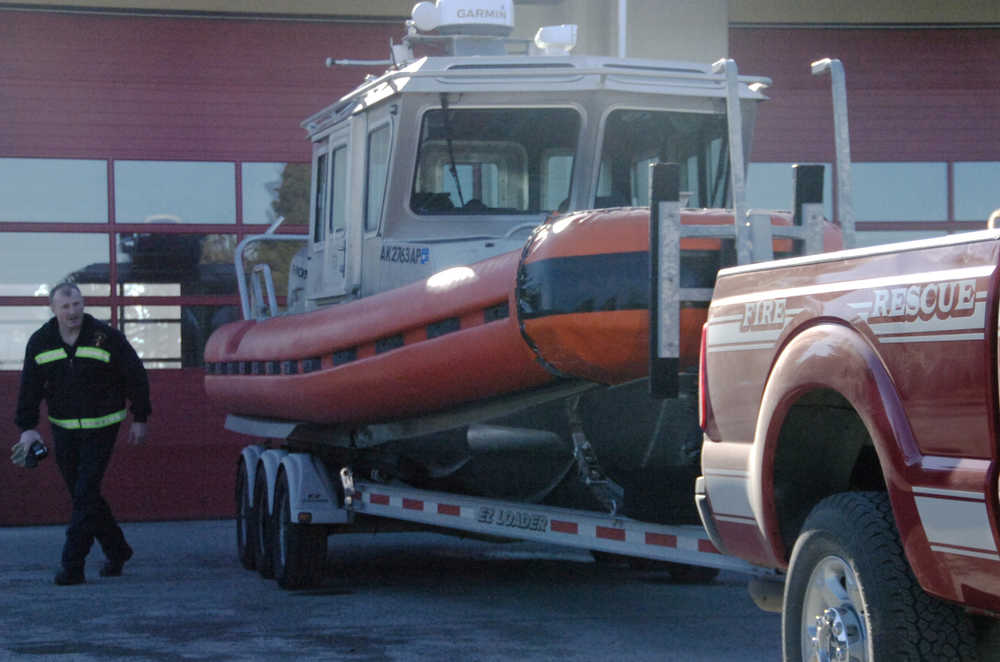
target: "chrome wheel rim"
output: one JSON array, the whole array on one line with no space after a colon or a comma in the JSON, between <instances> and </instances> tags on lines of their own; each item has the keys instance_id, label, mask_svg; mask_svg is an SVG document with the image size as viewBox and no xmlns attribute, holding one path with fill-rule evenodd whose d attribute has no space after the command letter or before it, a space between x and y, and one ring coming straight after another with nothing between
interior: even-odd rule
<instances>
[{"instance_id":1,"label":"chrome wheel rim","mask_svg":"<svg viewBox=\"0 0 1000 662\"><path fill-rule=\"evenodd\" d=\"M803 662L869 662L867 641L868 637L864 619L865 607L859 584L853 570L845 560L836 556L827 556L820 560L813 569L806 587L803 604L801 627Z\"/></svg>"}]
</instances>

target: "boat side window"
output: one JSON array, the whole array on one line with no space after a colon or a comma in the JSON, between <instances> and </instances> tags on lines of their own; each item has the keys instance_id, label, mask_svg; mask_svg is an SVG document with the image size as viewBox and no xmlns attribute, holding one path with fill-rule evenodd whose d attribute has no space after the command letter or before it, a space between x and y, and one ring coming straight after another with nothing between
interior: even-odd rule
<instances>
[{"instance_id":1,"label":"boat side window","mask_svg":"<svg viewBox=\"0 0 1000 662\"><path fill-rule=\"evenodd\" d=\"M438 108L425 113L422 122L415 178L410 202L412 211L421 215L462 214L537 214L554 210L569 199L571 176L580 126L579 112L569 108L497 108L487 109L451 108L446 112Z\"/></svg>"},{"instance_id":2,"label":"boat side window","mask_svg":"<svg viewBox=\"0 0 1000 662\"><path fill-rule=\"evenodd\" d=\"M313 186L316 193L314 199L314 207L313 242L318 243L324 242L327 213L327 192L329 180L328 165L328 154L324 152L317 156L314 170L316 179Z\"/></svg>"},{"instance_id":3,"label":"boat side window","mask_svg":"<svg viewBox=\"0 0 1000 662\"><path fill-rule=\"evenodd\" d=\"M650 164L657 161L681 163L681 189L690 194L689 206L724 206L728 197L728 165L725 117L720 115L653 110L620 109L610 112L605 121L604 135L594 207L602 208L630 205L649 205L648 173Z\"/></svg>"},{"instance_id":4,"label":"boat side window","mask_svg":"<svg viewBox=\"0 0 1000 662\"><path fill-rule=\"evenodd\" d=\"M386 190L389 169L390 139L390 124L383 124L368 134L365 218L365 231L370 232L377 231L381 216Z\"/></svg>"},{"instance_id":5,"label":"boat side window","mask_svg":"<svg viewBox=\"0 0 1000 662\"><path fill-rule=\"evenodd\" d=\"M346 232L347 186L347 150L346 146L335 147L332 153L331 172L332 187L331 192L331 211L329 223L329 231L335 234L338 230Z\"/></svg>"}]
</instances>

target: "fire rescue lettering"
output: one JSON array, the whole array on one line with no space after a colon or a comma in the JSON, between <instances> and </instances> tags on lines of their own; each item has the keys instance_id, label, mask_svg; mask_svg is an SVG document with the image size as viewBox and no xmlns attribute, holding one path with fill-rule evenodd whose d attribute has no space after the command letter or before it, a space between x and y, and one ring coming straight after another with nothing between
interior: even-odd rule
<instances>
[{"instance_id":1,"label":"fire rescue lettering","mask_svg":"<svg viewBox=\"0 0 1000 662\"><path fill-rule=\"evenodd\" d=\"M889 320L911 321L918 318L927 320L935 316L941 319L972 315L975 309L976 283L975 279L965 279L904 287L880 289L874 290L874 304L868 322Z\"/></svg>"},{"instance_id":2,"label":"fire rescue lettering","mask_svg":"<svg viewBox=\"0 0 1000 662\"><path fill-rule=\"evenodd\" d=\"M747 331L752 329L781 328L785 325L786 299L771 299L746 303L740 331Z\"/></svg>"}]
</instances>

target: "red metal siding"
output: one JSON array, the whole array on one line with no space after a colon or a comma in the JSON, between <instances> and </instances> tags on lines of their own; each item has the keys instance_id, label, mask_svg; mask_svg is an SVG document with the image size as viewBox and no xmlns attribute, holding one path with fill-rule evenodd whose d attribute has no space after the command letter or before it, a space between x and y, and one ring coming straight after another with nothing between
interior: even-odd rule
<instances>
[{"instance_id":1,"label":"red metal siding","mask_svg":"<svg viewBox=\"0 0 1000 662\"><path fill-rule=\"evenodd\" d=\"M390 37L402 37L402 24L165 18L2 11L0 17L0 153L5 156L276 161L309 161L310 150L299 123L353 87L369 69L324 67L325 57L386 59Z\"/></svg>"},{"instance_id":2,"label":"red metal siding","mask_svg":"<svg viewBox=\"0 0 1000 662\"><path fill-rule=\"evenodd\" d=\"M730 29L730 51L743 73L770 76L774 82L759 118L752 153L753 161L789 162L798 160L833 161L834 155L829 76L813 77L809 70L809 62L825 57L838 57L844 64L847 82L853 159L859 161L958 161L997 160L1000 156L1000 72L994 63L1000 47L1000 29L800 29L739 27Z\"/></svg>"}]
</instances>

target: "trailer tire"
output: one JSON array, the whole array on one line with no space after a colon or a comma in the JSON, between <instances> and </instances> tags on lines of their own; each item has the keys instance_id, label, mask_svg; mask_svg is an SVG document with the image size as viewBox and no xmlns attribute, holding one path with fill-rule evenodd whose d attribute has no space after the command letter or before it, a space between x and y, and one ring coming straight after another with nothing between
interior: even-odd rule
<instances>
[{"instance_id":1,"label":"trailer tire","mask_svg":"<svg viewBox=\"0 0 1000 662\"><path fill-rule=\"evenodd\" d=\"M285 589L295 589L308 588L318 585L322 580L325 567L327 534L324 525L299 524L293 521L291 515L290 492L286 473L282 470L279 474L276 486L273 519L273 532L274 546L272 554L274 567L274 576L281 587Z\"/></svg>"},{"instance_id":2,"label":"trailer tire","mask_svg":"<svg viewBox=\"0 0 1000 662\"><path fill-rule=\"evenodd\" d=\"M268 495L266 471L261 467L257 468L254 495L254 519L256 530L255 560L257 569L261 576L267 579L273 578L273 535L271 523L271 518L268 507Z\"/></svg>"},{"instance_id":3,"label":"trailer tire","mask_svg":"<svg viewBox=\"0 0 1000 662\"><path fill-rule=\"evenodd\" d=\"M975 637L970 619L958 608L927 594L919 585L905 557L894 522L888 495L880 492L838 493L819 502L808 516L793 549L785 589L782 621L783 653L785 662L821 659L875 662L902 660L939 662L976 660Z\"/></svg>"},{"instance_id":4,"label":"trailer tire","mask_svg":"<svg viewBox=\"0 0 1000 662\"><path fill-rule=\"evenodd\" d=\"M257 544L257 520L250 494L250 487L248 479L248 472L245 461L241 459L238 464L235 492L235 517L237 552L240 563L245 569L252 570L256 567L255 553Z\"/></svg>"}]
</instances>

